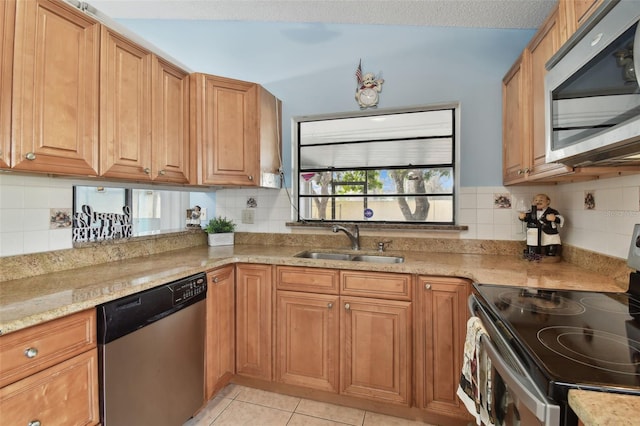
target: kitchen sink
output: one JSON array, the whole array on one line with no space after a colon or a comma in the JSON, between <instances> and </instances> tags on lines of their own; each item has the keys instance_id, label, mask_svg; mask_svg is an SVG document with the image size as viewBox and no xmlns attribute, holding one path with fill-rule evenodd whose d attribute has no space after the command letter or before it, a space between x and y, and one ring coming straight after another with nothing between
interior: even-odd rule
<instances>
[{"instance_id":1,"label":"kitchen sink","mask_svg":"<svg viewBox=\"0 0 640 426\"><path fill-rule=\"evenodd\" d=\"M355 261L367 262L382 263L404 263L404 257L393 256L377 255L356 255L352 256L350 260Z\"/></svg>"},{"instance_id":2,"label":"kitchen sink","mask_svg":"<svg viewBox=\"0 0 640 426\"><path fill-rule=\"evenodd\" d=\"M328 252L304 251L295 255L294 257L311 259L332 260L352 261L357 262L388 263L404 263L404 257L369 254L353 254Z\"/></svg>"},{"instance_id":3,"label":"kitchen sink","mask_svg":"<svg viewBox=\"0 0 640 426\"><path fill-rule=\"evenodd\" d=\"M295 257L315 259L332 260L351 260L351 255L342 253L318 252L314 252L307 251L300 253L296 254Z\"/></svg>"}]
</instances>

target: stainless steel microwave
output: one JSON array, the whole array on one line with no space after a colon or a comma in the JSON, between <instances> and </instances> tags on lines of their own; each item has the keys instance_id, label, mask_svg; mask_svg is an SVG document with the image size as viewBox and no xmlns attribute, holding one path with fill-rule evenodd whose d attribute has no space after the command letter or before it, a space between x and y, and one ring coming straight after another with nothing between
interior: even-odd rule
<instances>
[{"instance_id":1,"label":"stainless steel microwave","mask_svg":"<svg viewBox=\"0 0 640 426\"><path fill-rule=\"evenodd\" d=\"M570 166L613 165L640 165L640 43L640 0L605 0L605 2L547 64L548 73L545 78L545 101L546 161L566 164Z\"/></svg>"}]
</instances>

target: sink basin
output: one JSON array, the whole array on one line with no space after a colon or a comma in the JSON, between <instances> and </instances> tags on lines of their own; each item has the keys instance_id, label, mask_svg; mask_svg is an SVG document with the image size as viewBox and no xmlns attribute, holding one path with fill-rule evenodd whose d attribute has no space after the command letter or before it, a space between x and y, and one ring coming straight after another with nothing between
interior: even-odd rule
<instances>
[{"instance_id":1,"label":"sink basin","mask_svg":"<svg viewBox=\"0 0 640 426\"><path fill-rule=\"evenodd\" d=\"M353 261L362 262L385 263L404 263L404 257L369 254L368 255L326 252L305 251L295 255L294 257L313 259L330 260Z\"/></svg>"},{"instance_id":2,"label":"sink basin","mask_svg":"<svg viewBox=\"0 0 640 426\"><path fill-rule=\"evenodd\" d=\"M394 256L374 255L356 255L351 257L351 261L371 262L378 263L403 263L405 258L401 257Z\"/></svg>"},{"instance_id":3,"label":"sink basin","mask_svg":"<svg viewBox=\"0 0 640 426\"><path fill-rule=\"evenodd\" d=\"M314 252L307 251L300 253L296 254L295 257L315 259L334 260L351 260L351 255L342 253L318 252Z\"/></svg>"}]
</instances>

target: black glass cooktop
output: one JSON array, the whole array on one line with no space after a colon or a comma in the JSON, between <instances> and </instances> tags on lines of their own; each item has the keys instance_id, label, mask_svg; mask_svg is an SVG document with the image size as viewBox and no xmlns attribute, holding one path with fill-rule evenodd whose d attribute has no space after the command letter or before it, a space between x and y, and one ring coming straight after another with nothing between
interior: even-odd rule
<instances>
[{"instance_id":1,"label":"black glass cooktop","mask_svg":"<svg viewBox=\"0 0 640 426\"><path fill-rule=\"evenodd\" d=\"M496 323L502 323L513 336L510 342L517 352L524 356L535 380L553 397L555 392L567 393L567 388L579 387L584 389L605 390L626 393L640 394L640 297L622 293L611 293L533 289L481 284L476 284L473 289L481 304L486 307Z\"/></svg>"}]
</instances>

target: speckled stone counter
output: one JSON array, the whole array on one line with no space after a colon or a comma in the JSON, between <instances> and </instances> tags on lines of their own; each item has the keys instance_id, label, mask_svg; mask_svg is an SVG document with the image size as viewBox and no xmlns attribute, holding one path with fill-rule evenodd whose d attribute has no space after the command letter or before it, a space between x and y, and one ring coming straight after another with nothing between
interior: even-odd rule
<instances>
[{"instance_id":1,"label":"speckled stone counter","mask_svg":"<svg viewBox=\"0 0 640 426\"><path fill-rule=\"evenodd\" d=\"M385 264L362 262L318 260L298 258L293 255L310 248L297 246L238 244L234 246L220 247L197 246L127 259L0 282L0 333L4 334L92 307L105 302L166 283L189 275L232 263L240 262L397 272L417 274L464 277L477 282L542 288L575 289L601 291L624 291L619 282L607 275L595 273L565 262L547 264L530 262L513 255L464 254L409 251L389 251L387 255L403 255L406 262L397 264Z\"/></svg>"},{"instance_id":2,"label":"speckled stone counter","mask_svg":"<svg viewBox=\"0 0 640 426\"><path fill-rule=\"evenodd\" d=\"M640 418L637 417L640 412L640 398L634 396L579 390L570 390L568 395L569 405L578 416L585 426L631 426L640 424Z\"/></svg>"}]
</instances>

